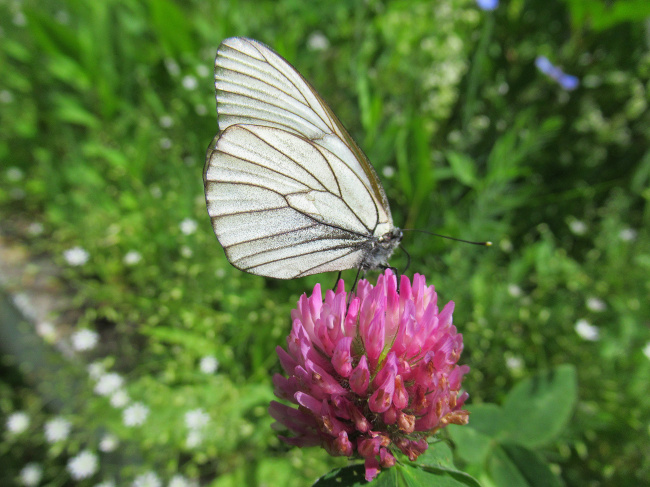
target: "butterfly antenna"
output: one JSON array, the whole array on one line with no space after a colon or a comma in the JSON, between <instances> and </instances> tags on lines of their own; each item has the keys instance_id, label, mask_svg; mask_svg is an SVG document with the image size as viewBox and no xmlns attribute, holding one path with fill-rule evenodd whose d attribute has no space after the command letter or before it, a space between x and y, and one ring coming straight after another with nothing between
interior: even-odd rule
<instances>
[{"instance_id":1,"label":"butterfly antenna","mask_svg":"<svg viewBox=\"0 0 650 487\"><path fill-rule=\"evenodd\" d=\"M435 233L424 230L416 229L402 229L402 231L411 231L423 233L430 235L439 237L450 240L466 243L474 245L486 246L488 247L492 246L492 242L490 241L481 242L473 241L466 240L448 236Z\"/></svg>"},{"instance_id":2,"label":"butterfly antenna","mask_svg":"<svg viewBox=\"0 0 650 487\"><path fill-rule=\"evenodd\" d=\"M398 248L403 252L404 252L407 258L407 264L405 268L403 273L406 273L410 266L411 262L411 257L410 255L402 245L401 244Z\"/></svg>"}]
</instances>

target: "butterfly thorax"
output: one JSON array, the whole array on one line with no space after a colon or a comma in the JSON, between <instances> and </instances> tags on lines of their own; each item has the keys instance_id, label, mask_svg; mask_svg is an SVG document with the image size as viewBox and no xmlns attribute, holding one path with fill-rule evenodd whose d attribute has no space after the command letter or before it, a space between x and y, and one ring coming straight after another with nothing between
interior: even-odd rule
<instances>
[{"instance_id":1,"label":"butterfly thorax","mask_svg":"<svg viewBox=\"0 0 650 487\"><path fill-rule=\"evenodd\" d=\"M398 228L393 228L393 229L372 241L372 246L365 259L361 264L361 269L366 270L388 267L388 260L403 238L403 232Z\"/></svg>"}]
</instances>

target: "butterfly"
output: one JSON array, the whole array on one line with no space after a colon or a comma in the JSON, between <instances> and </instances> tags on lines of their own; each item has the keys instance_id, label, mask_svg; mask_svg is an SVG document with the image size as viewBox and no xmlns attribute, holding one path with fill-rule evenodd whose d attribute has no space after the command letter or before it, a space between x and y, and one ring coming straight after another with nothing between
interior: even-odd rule
<instances>
[{"instance_id":1,"label":"butterfly","mask_svg":"<svg viewBox=\"0 0 650 487\"><path fill-rule=\"evenodd\" d=\"M388 259L402 239L402 231L394 226L385 192L373 167L338 119L312 86L282 57L264 44L248 38L234 37L222 41L215 60L215 82L219 132L208 148L203 176L207 209L216 235L231 264L241 270L257 275L282 279L291 279L318 273L356 268L363 271L388 267Z\"/></svg>"}]
</instances>

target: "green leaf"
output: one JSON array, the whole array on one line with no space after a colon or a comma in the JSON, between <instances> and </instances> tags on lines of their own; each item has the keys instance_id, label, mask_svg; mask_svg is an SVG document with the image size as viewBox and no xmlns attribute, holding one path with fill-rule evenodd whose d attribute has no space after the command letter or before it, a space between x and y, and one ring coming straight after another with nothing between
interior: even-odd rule
<instances>
[{"instance_id":1,"label":"green leaf","mask_svg":"<svg viewBox=\"0 0 650 487\"><path fill-rule=\"evenodd\" d=\"M450 471L429 467L422 468L411 464L399 464L391 468L382 470L376 478L370 483L365 481L365 468L363 463L334 470L317 480L312 487L349 487L367 485L375 487L480 487L479 483L470 476L459 471Z\"/></svg>"},{"instance_id":2,"label":"green leaf","mask_svg":"<svg viewBox=\"0 0 650 487\"><path fill-rule=\"evenodd\" d=\"M456 453L460 458L470 464L481 464L485 462L493 442L489 436L483 434L469 425L449 425L446 430L450 435L456 447Z\"/></svg>"},{"instance_id":3,"label":"green leaf","mask_svg":"<svg viewBox=\"0 0 650 487\"><path fill-rule=\"evenodd\" d=\"M514 463L510 459L505 451L500 447L496 447L489 459L488 468L488 472L496 486L521 487L528 487L529 485L525 477Z\"/></svg>"},{"instance_id":4,"label":"green leaf","mask_svg":"<svg viewBox=\"0 0 650 487\"><path fill-rule=\"evenodd\" d=\"M553 473L545 460L538 454L526 448L516 445L507 444L502 446L503 450L511 461L519 470L525 478L529 485L533 487L562 487L563 483L560 478Z\"/></svg>"},{"instance_id":5,"label":"green leaf","mask_svg":"<svg viewBox=\"0 0 650 487\"><path fill-rule=\"evenodd\" d=\"M499 436L506 427L508 423L501 407L495 404L485 403L486 404L471 405L466 408L470 413L469 422L468 427L472 428L485 436L494 438Z\"/></svg>"},{"instance_id":6,"label":"green leaf","mask_svg":"<svg viewBox=\"0 0 650 487\"><path fill-rule=\"evenodd\" d=\"M551 371L538 374L515 385L506 398L503 407L503 413L508 422L506 434L508 441L532 448L546 444L560 433L572 415L577 399L577 380L575 368L571 365L563 365Z\"/></svg>"},{"instance_id":7,"label":"green leaf","mask_svg":"<svg viewBox=\"0 0 650 487\"><path fill-rule=\"evenodd\" d=\"M454 151L447 151L446 155L453 173L457 180L466 185L471 187L475 186L477 182L476 169L476 163L472 158L465 154Z\"/></svg>"}]
</instances>

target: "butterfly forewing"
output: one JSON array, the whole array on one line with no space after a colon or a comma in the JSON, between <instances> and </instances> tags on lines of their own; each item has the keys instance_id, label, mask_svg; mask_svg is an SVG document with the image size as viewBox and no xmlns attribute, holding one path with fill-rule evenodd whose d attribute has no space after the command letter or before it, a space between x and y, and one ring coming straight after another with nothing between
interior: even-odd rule
<instances>
[{"instance_id":1,"label":"butterfly forewing","mask_svg":"<svg viewBox=\"0 0 650 487\"><path fill-rule=\"evenodd\" d=\"M393 230L392 219L384 191L374 170L365 156L329 108L306 80L281 57L259 42L243 38L232 38L224 41L219 49L215 63L215 81L220 134L213 141L208 150L204 178L207 206L215 232L231 263L241 269L255 274L279 278L292 278L322 272L363 266L379 237Z\"/></svg>"}]
</instances>

